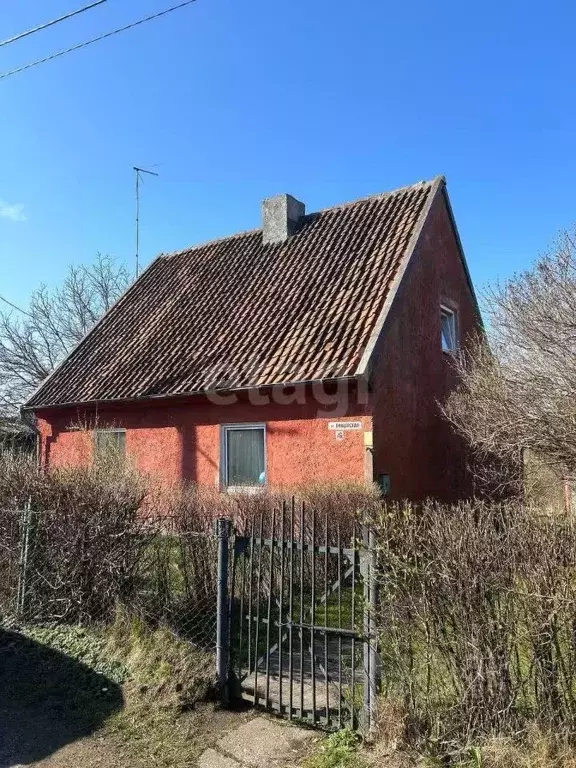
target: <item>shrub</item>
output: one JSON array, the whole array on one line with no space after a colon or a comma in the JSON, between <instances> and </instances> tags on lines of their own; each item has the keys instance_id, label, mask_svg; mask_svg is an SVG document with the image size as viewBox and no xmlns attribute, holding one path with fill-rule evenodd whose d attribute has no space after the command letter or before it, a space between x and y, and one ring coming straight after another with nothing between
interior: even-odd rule
<instances>
[{"instance_id":1,"label":"shrub","mask_svg":"<svg viewBox=\"0 0 576 768\"><path fill-rule=\"evenodd\" d=\"M576 647L573 634L576 603L576 527L572 519L536 515L535 511L519 504L491 505L480 503L463 504L452 508L430 503L419 509L409 506L387 506L373 519L378 541L377 563L381 602L380 619L385 698L404 701L408 716L406 730L411 740L431 739L441 753L449 745L467 743L481 734L514 733L533 721L576 736Z\"/></svg>"},{"instance_id":2,"label":"shrub","mask_svg":"<svg viewBox=\"0 0 576 768\"><path fill-rule=\"evenodd\" d=\"M145 495L143 483L135 472L123 464L108 465L98 464L85 468L63 468L47 473L39 471L33 461L25 457L1 457L0 469L0 567L5 576L2 609L7 612L16 608L21 616L39 621L58 620L69 622L104 621L111 617L117 601L128 599L136 586L135 575L140 556L140 541L135 535L139 512ZM14 606L13 598L16 591L21 605ZM24 558L23 567L18 566L21 554Z\"/></svg>"}]
</instances>

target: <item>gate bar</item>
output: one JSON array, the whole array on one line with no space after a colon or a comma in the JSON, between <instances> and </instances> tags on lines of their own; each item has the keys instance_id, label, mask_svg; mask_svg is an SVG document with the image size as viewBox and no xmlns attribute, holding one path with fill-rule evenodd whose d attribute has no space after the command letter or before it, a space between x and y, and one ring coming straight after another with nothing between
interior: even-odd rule
<instances>
[{"instance_id":1,"label":"gate bar","mask_svg":"<svg viewBox=\"0 0 576 768\"><path fill-rule=\"evenodd\" d=\"M254 705L256 706L258 702L258 690L257 686L258 670L258 650L260 619L261 580L261 578L262 544L260 545L258 558L257 581L257 596L255 640L255 657L254 680ZM263 527L263 512L260 515L260 539L262 539Z\"/></svg>"},{"instance_id":2,"label":"gate bar","mask_svg":"<svg viewBox=\"0 0 576 768\"><path fill-rule=\"evenodd\" d=\"M311 639L310 647L311 657L312 693L313 724L316 722L316 674L315 651L315 636L314 629L316 609L316 598L315 594L316 588L316 553L315 549L316 539L316 509L312 508L312 538L311 563L312 567L311 580L311 627L310 631Z\"/></svg>"},{"instance_id":3,"label":"gate bar","mask_svg":"<svg viewBox=\"0 0 576 768\"><path fill-rule=\"evenodd\" d=\"M289 599L289 639L288 637L289 649L289 715L288 719L292 720L293 694L293 631L292 627L293 615L293 593L294 571L294 551L291 546L290 551L289 576L290 574ZM293 495L291 501L290 524L290 531L291 541L294 541L294 523L295 499Z\"/></svg>"},{"instance_id":4,"label":"gate bar","mask_svg":"<svg viewBox=\"0 0 576 768\"><path fill-rule=\"evenodd\" d=\"M274 584L274 547L271 545L270 550L269 568L268 587L267 618L266 641L266 659L265 674L266 678L265 683L265 706L268 706L269 700L270 678L270 649L271 619L272 596ZM276 510L274 506L272 516L272 542L274 538L276 519Z\"/></svg>"},{"instance_id":5,"label":"gate bar","mask_svg":"<svg viewBox=\"0 0 576 768\"><path fill-rule=\"evenodd\" d=\"M239 642L238 665L238 680L240 680L242 675L243 647L244 623L245 618L244 607L246 580L246 551L242 555L241 585L239 615ZM231 608L230 615L232 615L234 594L234 592L231 597ZM250 623L248 623L248 633L250 630Z\"/></svg>"},{"instance_id":6,"label":"gate bar","mask_svg":"<svg viewBox=\"0 0 576 768\"><path fill-rule=\"evenodd\" d=\"M357 560L356 547L356 524L353 522L353 546L354 550L352 570L352 584L351 607L351 628L355 630L356 624L355 612L356 594L356 564ZM355 677L356 673L355 666L356 646L354 634L351 640L351 653L352 657L351 662L351 727L354 731L356 727L355 700Z\"/></svg>"},{"instance_id":7,"label":"gate bar","mask_svg":"<svg viewBox=\"0 0 576 768\"><path fill-rule=\"evenodd\" d=\"M251 525L250 550L250 569L249 580L248 603L248 676L251 672L252 656L251 653L252 627L252 600L253 582L254 560L254 540L255 516L252 516Z\"/></svg>"},{"instance_id":8,"label":"gate bar","mask_svg":"<svg viewBox=\"0 0 576 768\"><path fill-rule=\"evenodd\" d=\"M341 561L342 560L340 551L341 541L340 521L338 521L337 528L338 563L338 626L341 631L342 627L342 606L341 583L340 575L342 566ZM342 636L339 634L338 641L338 672L339 682L338 686L339 690L338 713L338 718L339 728L342 729L342 643Z\"/></svg>"},{"instance_id":9,"label":"gate bar","mask_svg":"<svg viewBox=\"0 0 576 768\"><path fill-rule=\"evenodd\" d=\"M283 669L283 639L282 635L283 631L282 626L283 620L284 598L284 549L280 548L280 579L279 602L278 640L279 676L279 700L280 710L282 710ZM284 541L285 531L286 503L283 500L281 515L281 541Z\"/></svg>"},{"instance_id":10,"label":"gate bar","mask_svg":"<svg viewBox=\"0 0 576 768\"><path fill-rule=\"evenodd\" d=\"M305 521L304 517L305 513L305 502L302 500L300 512L300 532L302 547L300 551L300 632L300 718L303 719L304 715L304 631L302 627L304 616L304 565Z\"/></svg>"},{"instance_id":11,"label":"gate bar","mask_svg":"<svg viewBox=\"0 0 576 768\"><path fill-rule=\"evenodd\" d=\"M218 683L221 692L227 699L229 630L228 621L228 576L229 540L231 521L220 517L215 524L218 546L217 611L216 646L216 667Z\"/></svg>"},{"instance_id":12,"label":"gate bar","mask_svg":"<svg viewBox=\"0 0 576 768\"><path fill-rule=\"evenodd\" d=\"M325 547L324 570L324 623L327 628L328 624L328 513L326 510L325 515ZM324 666L325 686L326 708L326 724L328 727L330 721L329 708L329 687L328 664L328 632L324 633Z\"/></svg>"}]
</instances>

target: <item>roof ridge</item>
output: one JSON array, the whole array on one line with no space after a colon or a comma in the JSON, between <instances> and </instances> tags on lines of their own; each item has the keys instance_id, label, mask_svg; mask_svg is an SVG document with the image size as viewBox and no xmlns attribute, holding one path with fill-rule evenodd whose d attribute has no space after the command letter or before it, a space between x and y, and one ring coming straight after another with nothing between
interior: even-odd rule
<instances>
[{"instance_id":1,"label":"roof ridge","mask_svg":"<svg viewBox=\"0 0 576 768\"><path fill-rule=\"evenodd\" d=\"M354 200L341 203L321 209L316 212L312 212L306 215L313 215L330 211L336 209L348 208L357 204L387 197L420 187L427 186L431 186L440 179L446 178L441 174L430 179L425 179L415 183L383 192L358 198Z\"/></svg>"},{"instance_id":2,"label":"roof ridge","mask_svg":"<svg viewBox=\"0 0 576 768\"><path fill-rule=\"evenodd\" d=\"M445 179L443 175L439 175L431 179L427 179L405 186L363 197L350 201L341 203L314 211L307 212L304 218L316 216L322 213L338 209L344 209L361 203L383 198L427 185L431 187L438 179ZM260 227L215 238L183 248L177 249L173 251L159 254L158 258L166 259L180 255L222 242L262 232L262 228Z\"/></svg>"}]
</instances>

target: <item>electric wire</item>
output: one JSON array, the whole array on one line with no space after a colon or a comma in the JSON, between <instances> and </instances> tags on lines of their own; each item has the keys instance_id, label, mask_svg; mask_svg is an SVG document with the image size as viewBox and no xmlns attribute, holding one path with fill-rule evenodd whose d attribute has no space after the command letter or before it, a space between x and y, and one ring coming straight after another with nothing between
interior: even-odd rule
<instances>
[{"instance_id":1,"label":"electric wire","mask_svg":"<svg viewBox=\"0 0 576 768\"><path fill-rule=\"evenodd\" d=\"M68 13L60 17L44 23L35 27L18 34L10 38L0 41L0 47L8 45L35 33L43 30L61 22L71 18L104 3L109 0L96 0L96 1L79 9Z\"/></svg>"},{"instance_id":2,"label":"electric wire","mask_svg":"<svg viewBox=\"0 0 576 768\"><path fill-rule=\"evenodd\" d=\"M149 16L143 18L122 27L116 29L109 32L43 58L29 63L12 70L0 73L0 80L19 73L67 54L84 48L92 44L113 36L160 17L196 2L196 0L186 0L186 1Z\"/></svg>"},{"instance_id":3,"label":"electric wire","mask_svg":"<svg viewBox=\"0 0 576 768\"><path fill-rule=\"evenodd\" d=\"M30 316L31 316L30 313L29 313L10 301L1 295L0 296L0 300L12 308L25 315Z\"/></svg>"}]
</instances>

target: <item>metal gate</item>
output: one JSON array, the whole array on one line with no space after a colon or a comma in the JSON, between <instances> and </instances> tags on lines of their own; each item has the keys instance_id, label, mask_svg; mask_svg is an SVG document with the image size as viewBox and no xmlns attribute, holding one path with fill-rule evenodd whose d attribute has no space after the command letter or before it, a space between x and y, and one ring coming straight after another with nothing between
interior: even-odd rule
<instances>
[{"instance_id":1,"label":"metal gate","mask_svg":"<svg viewBox=\"0 0 576 768\"><path fill-rule=\"evenodd\" d=\"M332 522L326 513L321 520L315 511L292 499L275 512L253 519L234 540L231 572L229 677L233 693L252 703L291 719L303 720L329 729L345 727L369 731L375 707L378 675L374 627L375 593L370 559L369 536L364 533L362 546L357 525L351 522Z\"/></svg>"}]
</instances>

